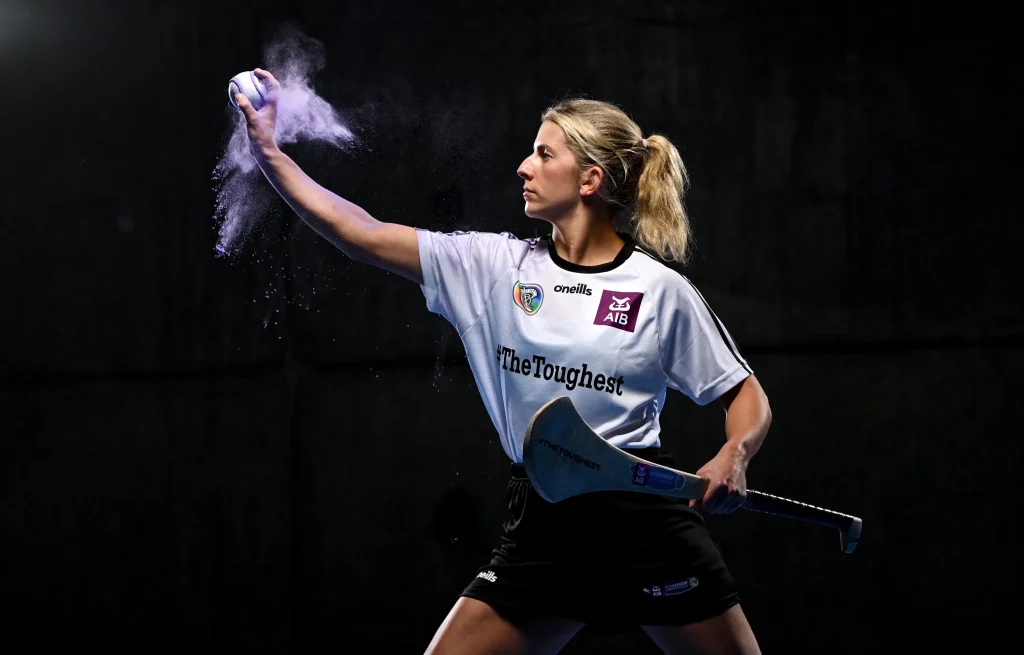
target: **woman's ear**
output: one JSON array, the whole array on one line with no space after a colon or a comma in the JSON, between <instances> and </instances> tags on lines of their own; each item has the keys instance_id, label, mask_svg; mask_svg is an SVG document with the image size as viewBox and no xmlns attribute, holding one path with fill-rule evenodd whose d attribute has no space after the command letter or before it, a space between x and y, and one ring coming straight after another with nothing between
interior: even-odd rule
<instances>
[{"instance_id":1,"label":"woman's ear","mask_svg":"<svg viewBox=\"0 0 1024 655\"><path fill-rule=\"evenodd\" d=\"M604 171L598 166L592 166L581 173L580 184L580 195L585 197L596 194L599 190L604 177Z\"/></svg>"}]
</instances>

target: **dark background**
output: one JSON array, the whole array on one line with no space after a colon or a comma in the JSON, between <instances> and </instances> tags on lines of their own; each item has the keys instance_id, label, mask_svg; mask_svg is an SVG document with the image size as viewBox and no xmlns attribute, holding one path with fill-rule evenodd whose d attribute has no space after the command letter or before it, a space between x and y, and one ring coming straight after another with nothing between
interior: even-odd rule
<instances>
[{"instance_id":1,"label":"dark background","mask_svg":"<svg viewBox=\"0 0 1024 655\"><path fill-rule=\"evenodd\" d=\"M228 652L269 653L420 652L498 538L508 469L452 327L428 311L416 285L345 258L300 221L279 198L244 254L217 258L212 173L234 119L226 100L226 80L263 63L263 48L288 23L323 43L326 65L314 80L316 90L350 120L364 147L351 152L299 143L285 148L313 178L382 219L432 229L506 230L531 237L545 227L523 216L516 167L531 149L542 109L559 96L575 92L618 103L649 133L664 133L677 144L693 179L688 201L698 250L686 269L746 354L773 406L773 429L748 471L749 486L862 516L866 530L856 553L844 555L832 530L745 512L707 518L742 591L745 610L765 653L860 653L891 644L911 652L982 652L1013 632L1013 594L1021 579L1013 518L1020 513L1021 429L1015 415L1024 321L1017 268L1021 212L1019 104L1010 101L1020 77L1008 12L999 4L938 2L646 1L550 5L516 2L294 2L54 3L4 0L0 7L3 256L0 260L0 592L7 644L24 653L64 648L161 653ZM722 444L724 417L717 403L701 409L674 391L663 416L663 442L690 471L700 467ZM647 637L589 626L564 650L568 653L655 653Z\"/></svg>"}]
</instances>

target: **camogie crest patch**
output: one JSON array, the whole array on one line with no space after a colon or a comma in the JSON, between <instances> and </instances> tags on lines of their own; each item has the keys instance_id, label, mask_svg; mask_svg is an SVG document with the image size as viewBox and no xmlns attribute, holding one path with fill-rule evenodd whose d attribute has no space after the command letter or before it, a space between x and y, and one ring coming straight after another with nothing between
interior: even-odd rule
<instances>
[{"instance_id":1,"label":"camogie crest patch","mask_svg":"<svg viewBox=\"0 0 1024 655\"><path fill-rule=\"evenodd\" d=\"M517 305L528 315L533 315L538 312L543 302L544 295L542 287L538 284L522 283L517 281L514 286L513 293L514 299Z\"/></svg>"}]
</instances>

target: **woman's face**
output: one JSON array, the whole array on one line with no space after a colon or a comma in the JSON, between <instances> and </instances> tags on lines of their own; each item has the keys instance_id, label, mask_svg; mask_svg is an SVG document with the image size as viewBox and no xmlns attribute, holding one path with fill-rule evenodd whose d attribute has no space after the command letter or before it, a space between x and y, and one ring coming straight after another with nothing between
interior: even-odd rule
<instances>
[{"instance_id":1,"label":"woman's face","mask_svg":"<svg viewBox=\"0 0 1024 655\"><path fill-rule=\"evenodd\" d=\"M568 147L562 129L550 121L544 121L539 129L532 153L522 163L517 172L524 181L525 212L529 217L551 220L567 214L574 204L579 202L581 193L581 179L574 156Z\"/></svg>"}]
</instances>

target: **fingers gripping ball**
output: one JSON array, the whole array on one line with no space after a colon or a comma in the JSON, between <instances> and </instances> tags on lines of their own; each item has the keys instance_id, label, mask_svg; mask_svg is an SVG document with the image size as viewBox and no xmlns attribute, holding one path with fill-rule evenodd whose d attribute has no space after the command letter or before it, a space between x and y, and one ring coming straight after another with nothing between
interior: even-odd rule
<instances>
[{"instance_id":1,"label":"fingers gripping ball","mask_svg":"<svg viewBox=\"0 0 1024 655\"><path fill-rule=\"evenodd\" d=\"M264 83L251 71L247 71L238 74L229 81L228 93L230 102L235 109L239 109L235 98L235 94L241 93L248 99L253 108L258 111L264 106L268 92Z\"/></svg>"}]
</instances>

